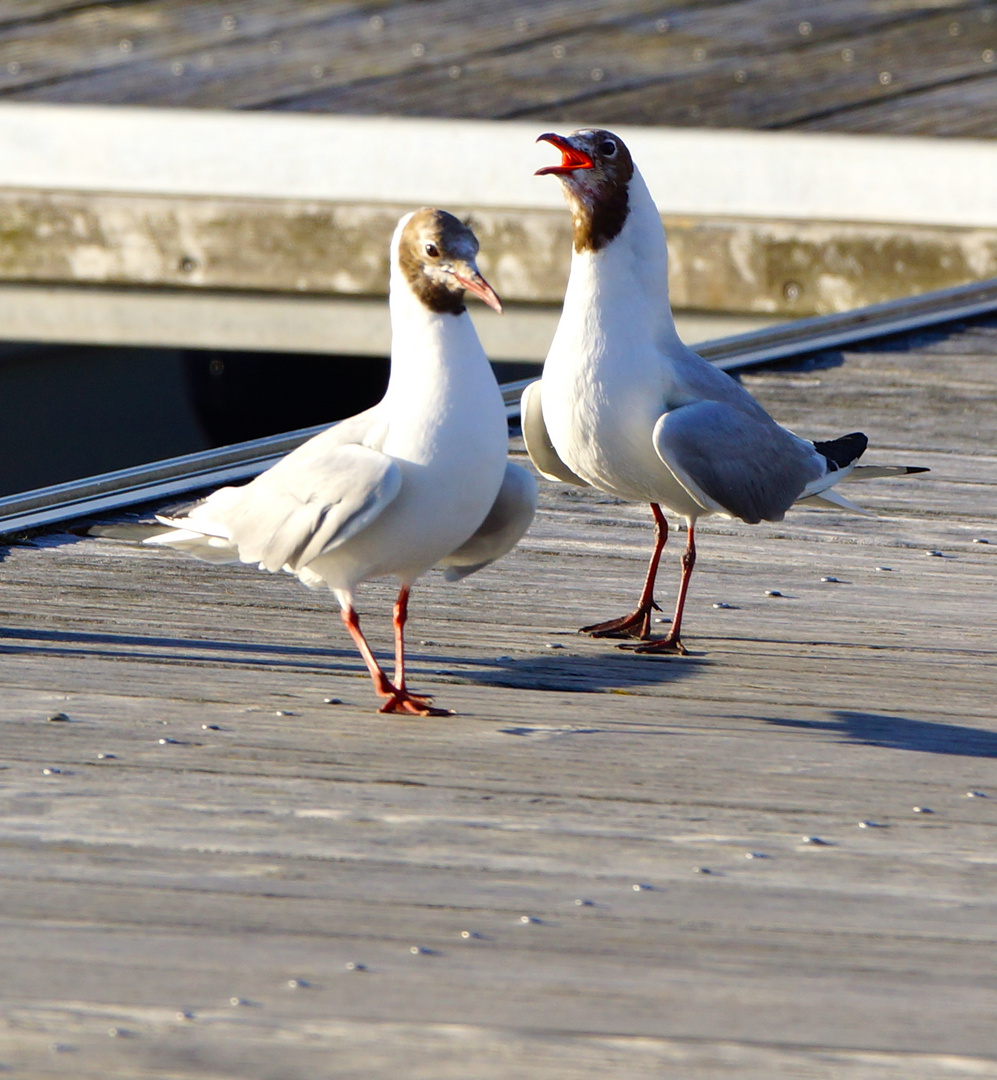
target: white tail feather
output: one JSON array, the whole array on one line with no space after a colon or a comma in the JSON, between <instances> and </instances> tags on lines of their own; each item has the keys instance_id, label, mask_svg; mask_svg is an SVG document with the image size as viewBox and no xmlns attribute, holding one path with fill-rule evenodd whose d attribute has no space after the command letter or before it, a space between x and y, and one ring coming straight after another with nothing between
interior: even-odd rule
<instances>
[{"instance_id":1,"label":"white tail feather","mask_svg":"<svg viewBox=\"0 0 997 1080\"><path fill-rule=\"evenodd\" d=\"M854 467L850 474L843 479L851 481L864 480L890 476L907 475L910 470L905 466L895 466L859 465Z\"/></svg>"},{"instance_id":2,"label":"white tail feather","mask_svg":"<svg viewBox=\"0 0 997 1080\"><path fill-rule=\"evenodd\" d=\"M808 504L835 509L843 509L866 516L873 516L873 512L865 510L833 489L829 488L820 493L809 496L799 500L797 505Z\"/></svg>"},{"instance_id":3,"label":"white tail feather","mask_svg":"<svg viewBox=\"0 0 997 1080\"><path fill-rule=\"evenodd\" d=\"M222 563L240 562L238 552L233 544L224 537L216 537L181 527L143 538L143 544L158 546L168 546L209 562Z\"/></svg>"}]
</instances>

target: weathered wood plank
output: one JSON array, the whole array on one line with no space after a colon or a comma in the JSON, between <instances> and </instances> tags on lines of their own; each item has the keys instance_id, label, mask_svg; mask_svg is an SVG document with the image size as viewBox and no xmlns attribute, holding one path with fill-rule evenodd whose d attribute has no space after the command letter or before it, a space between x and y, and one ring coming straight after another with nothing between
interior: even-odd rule
<instances>
[{"instance_id":1,"label":"weathered wood plank","mask_svg":"<svg viewBox=\"0 0 997 1080\"><path fill-rule=\"evenodd\" d=\"M0 5L0 27L16 24L21 24L34 20L43 20L64 15L74 9L90 5L90 0L4 0Z\"/></svg>"},{"instance_id":2,"label":"weathered wood plank","mask_svg":"<svg viewBox=\"0 0 997 1080\"><path fill-rule=\"evenodd\" d=\"M742 374L743 383L754 393L757 388L781 422L799 424L801 395L806 402L807 436L819 438L843 431L849 417L863 417L874 448L903 449L913 446L931 452L989 455L986 432L997 429L997 403L991 390L994 380L994 357L997 353L997 322L984 318L970 328L946 327L898 340L893 348L874 342L865 348L809 358L794 372Z\"/></svg>"},{"instance_id":3,"label":"weathered wood plank","mask_svg":"<svg viewBox=\"0 0 997 1080\"><path fill-rule=\"evenodd\" d=\"M42 87L82 75L99 81L108 70L161 65L172 75L172 61L189 57L196 63L235 38L266 36L277 31L357 13L359 5L338 0L331 4L311 0L289 6L272 0L227 0L223 2L141 0L129 3L60 5L67 10L5 29L0 22L0 91L8 92L27 87ZM365 6L376 9L376 3Z\"/></svg>"},{"instance_id":4,"label":"weathered wood plank","mask_svg":"<svg viewBox=\"0 0 997 1080\"><path fill-rule=\"evenodd\" d=\"M927 134L948 137L987 137L992 135L991 119L997 107L997 78L992 76L963 78L951 84L928 88L881 101L853 107L847 111L818 116L795 125L798 130L817 131L830 129L861 133L887 132L898 135Z\"/></svg>"},{"instance_id":5,"label":"weathered wood plank","mask_svg":"<svg viewBox=\"0 0 997 1080\"><path fill-rule=\"evenodd\" d=\"M992 587L997 521L992 430L997 326L992 320L743 377L764 404L806 436L865 428L874 438L868 459L930 464L927 478L870 482L848 492L879 511L873 519L801 510L776 526L704 522L687 627L690 657L645 659L575 635L577 624L622 609L640 583L650 537L646 508L544 483L542 513L517 552L458 587L429 578L413 594L411 679L461 714L437 721L377 717L368 682L327 597L249 568L210 567L161 550L58 534L7 547L0 569L2 587L0 821L5 873L0 898L0 956L5 971L0 1062L15 1075L117 1078L328 1075L446 1077L654 1077L675 1071L704 1080L732 1071L750 1080L880 1080L997 1075L994 842L997 825L997 598ZM390 642L391 585L373 583L362 595L365 624L380 651ZM664 600L677 567L670 547L660 581Z\"/></svg>"},{"instance_id":6,"label":"weathered wood plank","mask_svg":"<svg viewBox=\"0 0 997 1080\"><path fill-rule=\"evenodd\" d=\"M496 0L347 4L176 3L144 2L69 8L64 14L0 32L0 93L15 99L266 108L437 116L587 118L593 122L765 127L819 124L839 130L861 130L861 113L901 102L919 117L920 131L939 132L920 94L933 88L952 91L965 79L992 75L995 27L992 8L952 0L885 3L758 0L703 4L627 0L608 8L593 1L511 5ZM956 110L974 134L991 134L987 119L968 104Z\"/></svg>"},{"instance_id":7,"label":"weathered wood plank","mask_svg":"<svg viewBox=\"0 0 997 1080\"><path fill-rule=\"evenodd\" d=\"M654 9L653 0L624 0L609 9L595 0L566 4L563 0L530 7L528 17L517 13L500 0L471 4L466 0L433 0L416 4L355 4L265 5L260 19L252 19L253 4L166 4L159 1L107 10L93 19L90 34L99 36L99 63L95 56L96 41L82 56L74 47L74 26L58 27L71 56L52 61L54 70L43 85L41 74L50 51L40 34L32 77L22 68L16 73L22 85L10 87L9 96L20 100L130 102L219 107L253 107L304 95L319 86L421 71L429 64L456 62L475 52L513 48L525 41L594 24L607 24ZM124 56L114 53L122 39L132 41Z\"/></svg>"},{"instance_id":8,"label":"weathered wood plank","mask_svg":"<svg viewBox=\"0 0 997 1080\"><path fill-rule=\"evenodd\" d=\"M780 65L772 90L792 100L809 100L810 69L826 54L838 57L839 78L864 100L878 88L879 67L869 75L866 54L884 34L904 40L916 33L924 12L897 5L794 3L783 0L740 0L729 4L692 6L681 10L658 9L641 18L616 21L600 29L564 34L499 52L474 51L456 68L444 58L419 70L355 84L347 81L287 99L286 107L360 113L395 112L411 115L444 115L489 118L530 116L606 123L714 123L720 126L758 126L757 115L747 125L736 122L737 101L745 97L762 114L778 106L754 85L743 85L739 80ZM716 97L718 113L728 95L734 99L728 119L709 119L709 102ZM861 42L859 63L841 64L842 43L853 48Z\"/></svg>"},{"instance_id":9,"label":"weathered wood plank","mask_svg":"<svg viewBox=\"0 0 997 1080\"><path fill-rule=\"evenodd\" d=\"M859 106L900 101L904 95L974 76L993 75L997 30L992 8L939 13L863 34L842 34L827 42L769 55L743 55L733 59L702 57L701 73L674 80L670 74L618 92L587 96L584 113L592 123L647 123L682 126L759 127L791 127L824 117L825 129L849 130L849 111ZM549 107L542 111L545 118L576 117L579 111L569 100L552 112ZM985 118L981 118L976 134L994 134ZM929 114L924 114L924 131L936 131Z\"/></svg>"}]
</instances>

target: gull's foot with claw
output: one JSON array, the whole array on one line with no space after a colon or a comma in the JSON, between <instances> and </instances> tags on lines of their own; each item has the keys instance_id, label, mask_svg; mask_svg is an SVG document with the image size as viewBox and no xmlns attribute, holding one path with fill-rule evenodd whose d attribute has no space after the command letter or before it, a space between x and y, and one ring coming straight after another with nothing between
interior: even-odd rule
<instances>
[{"instance_id":1,"label":"gull's foot with claw","mask_svg":"<svg viewBox=\"0 0 997 1080\"><path fill-rule=\"evenodd\" d=\"M432 697L412 694L407 691L392 690L387 700L380 708L378 712L409 715L442 717L456 715L452 710L434 707L430 703Z\"/></svg>"},{"instance_id":2,"label":"gull's foot with claw","mask_svg":"<svg viewBox=\"0 0 997 1080\"><path fill-rule=\"evenodd\" d=\"M652 610L660 610L659 606L652 601L650 606L639 608L629 615L580 628L579 632L594 637L629 637L644 640L650 637L650 619Z\"/></svg>"},{"instance_id":3,"label":"gull's foot with claw","mask_svg":"<svg viewBox=\"0 0 997 1080\"><path fill-rule=\"evenodd\" d=\"M662 653L687 655L687 650L679 638L669 635L664 638L633 644L626 644L618 646L618 648L631 650L642 654L653 654Z\"/></svg>"}]
</instances>

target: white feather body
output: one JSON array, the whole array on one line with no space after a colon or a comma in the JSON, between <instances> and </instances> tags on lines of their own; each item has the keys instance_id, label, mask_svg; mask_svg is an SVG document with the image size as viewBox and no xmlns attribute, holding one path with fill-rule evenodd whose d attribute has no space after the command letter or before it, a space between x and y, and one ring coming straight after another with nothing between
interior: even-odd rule
<instances>
[{"instance_id":1,"label":"white feather body","mask_svg":"<svg viewBox=\"0 0 997 1080\"><path fill-rule=\"evenodd\" d=\"M714 402L721 417L710 416L718 439L726 434L725 415L750 429L745 438L746 470L739 477L738 443L716 449L715 458L730 479L773 489L758 496L761 516L778 519L795 497L819 493L845 477L847 470L832 471L813 445L776 424L739 384L698 356L678 339L667 294L667 246L658 211L636 167L629 185L629 213L621 232L599 251L574 251L562 315L545 364L542 382L542 417L551 444L565 466L587 483L627 500L653 502L688 520L712 513L744 517L704 491L707 474L697 475L696 463L710 452L694 440L710 441L709 425L701 423L694 439L669 439L666 432L693 415L682 408ZM781 463L782 475L772 478L750 475L752 445Z\"/></svg>"},{"instance_id":2,"label":"white feather body","mask_svg":"<svg viewBox=\"0 0 997 1080\"><path fill-rule=\"evenodd\" d=\"M392 245L391 315L392 327L391 370L387 392L379 404L313 438L244 487L220 489L181 518L161 519L171 530L148 539L149 543L168 544L213 561L242 561L294 573L308 586L328 585L343 605L352 604L355 585L369 578L392 574L405 586L468 543L488 516L507 477L507 424L503 400L468 313L433 313L412 292L398 266L398 242L407 218L401 220ZM532 503L516 506L521 529L504 544L478 544L475 555L487 562L511 548L532 517ZM511 489L529 503L529 484L518 479Z\"/></svg>"},{"instance_id":3,"label":"white feather body","mask_svg":"<svg viewBox=\"0 0 997 1080\"><path fill-rule=\"evenodd\" d=\"M378 449L395 461L401 473L401 491L369 527L334 551L314 559L309 568L336 590L350 590L362 579L390 574L406 585L466 542L483 522L498 495L506 470L508 435L503 399L468 314L430 313L401 281L392 285L392 370L388 390L378 409L391 418Z\"/></svg>"}]
</instances>

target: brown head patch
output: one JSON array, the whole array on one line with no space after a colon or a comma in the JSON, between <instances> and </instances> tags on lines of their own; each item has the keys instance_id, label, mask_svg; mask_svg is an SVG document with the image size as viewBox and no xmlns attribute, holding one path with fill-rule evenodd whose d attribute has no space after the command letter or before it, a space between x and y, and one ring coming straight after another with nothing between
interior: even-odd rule
<instances>
[{"instance_id":1,"label":"brown head patch","mask_svg":"<svg viewBox=\"0 0 997 1080\"><path fill-rule=\"evenodd\" d=\"M566 141L581 150L592 161L592 167L559 173L572 212L574 249L578 252L596 252L605 247L622 229L629 213L629 184L634 172L633 160L626 146L619 137L603 129L582 129L567 137Z\"/></svg>"},{"instance_id":2,"label":"brown head patch","mask_svg":"<svg viewBox=\"0 0 997 1080\"><path fill-rule=\"evenodd\" d=\"M464 290L450 273L443 269L455 262L474 260L478 250L478 243L472 231L451 213L433 208L423 208L414 213L403 229L399 244L399 265L411 289L424 305L435 313L461 314L464 310Z\"/></svg>"}]
</instances>

